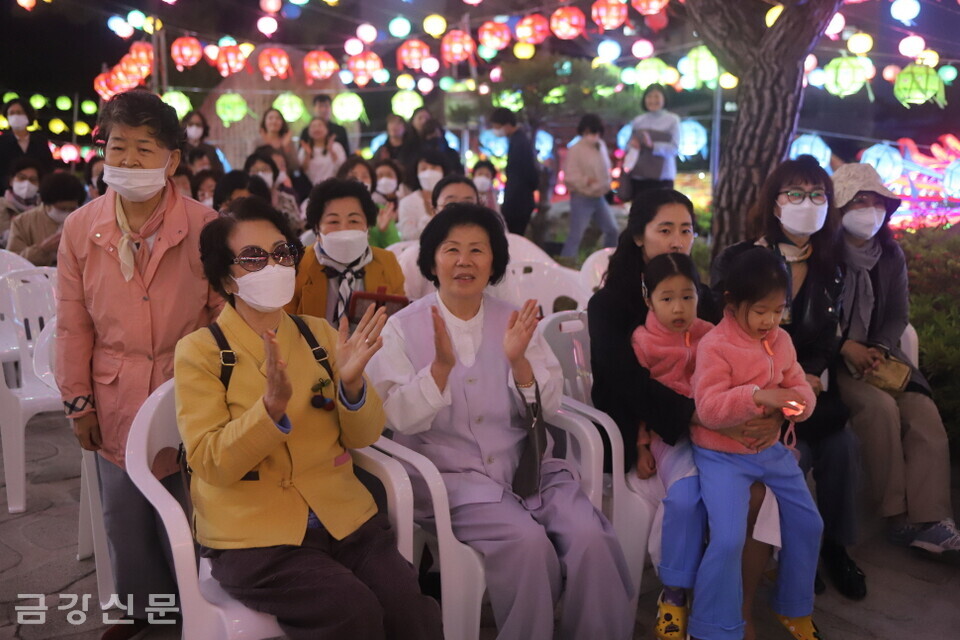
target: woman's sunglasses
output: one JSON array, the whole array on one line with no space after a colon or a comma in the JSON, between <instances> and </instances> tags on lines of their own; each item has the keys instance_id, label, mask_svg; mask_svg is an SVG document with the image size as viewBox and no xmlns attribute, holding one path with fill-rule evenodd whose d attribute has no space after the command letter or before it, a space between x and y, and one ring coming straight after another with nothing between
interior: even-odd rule
<instances>
[{"instance_id":1,"label":"woman's sunglasses","mask_svg":"<svg viewBox=\"0 0 960 640\"><path fill-rule=\"evenodd\" d=\"M255 272L263 269L272 257L276 264L286 267L292 267L296 265L299 250L293 243L284 243L276 245L271 253L258 246L250 246L244 247L232 262L249 272Z\"/></svg>"}]
</instances>

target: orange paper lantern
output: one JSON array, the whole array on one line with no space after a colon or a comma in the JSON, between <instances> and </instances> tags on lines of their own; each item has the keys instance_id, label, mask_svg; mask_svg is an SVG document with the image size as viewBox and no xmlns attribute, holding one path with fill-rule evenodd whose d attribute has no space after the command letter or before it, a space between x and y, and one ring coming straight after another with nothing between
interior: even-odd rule
<instances>
[{"instance_id":1,"label":"orange paper lantern","mask_svg":"<svg viewBox=\"0 0 960 640\"><path fill-rule=\"evenodd\" d=\"M659 13L669 4L669 0L631 0L632 6L640 13L646 16L654 15Z\"/></svg>"},{"instance_id":2,"label":"orange paper lantern","mask_svg":"<svg viewBox=\"0 0 960 640\"><path fill-rule=\"evenodd\" d=\"M303 64L304 72L308 84L312 84L313 80L324 80L333 76L339 69L339 65L332 55L328 52L323 50L315 50L307 53L304 58Z\"/></svg>"},{"instance_id":3,"label":"orange paper lantern","mask_svg":"<svg viewBox=\"0 0 960 640\"><path fill-rule=\"evenodd\" d=\"M217 58L216 67L222 76L226 77L234 73L238 73L244 69L246 61L242 51L237 44L220 47Z\"/></svg>"},{"instance_id":4,"label":"orange paper lantern","mask_svg":"<svg viewBox=\"0 0 960 640\"><path fill-rule=\"evenodd\" d=\"M463 31L454 29L446 33L442 39L441 44L441 57L448 64L457 64L467 60L474 55L476 48L473 38L467 33Z\"/></svg>"},{"instance_id":5,"label":"orange paper lantern","mask_svg":"<svg viewBox=\"0 0 960 640\"><path fill-rule=\"evenodd\" d=\"M203 49L199 41L193 37L188 36L178 38L171 44L171 56L175 63L178 71L182 71L186 68L194 66L202 59Z\"/></svg>"},{"instance_id":6,"label":"orange paper lantern","mask_svg":"<svg viewBox=\"0 0 960 640\"><path fill-rule=\"evenodd\" d=\"M550 21L550 28L557 37L564 40L570 40L575 38L583 32L586 24L586 19L584 14L579 8L571 6L566 6L557 9L552 15Z\"/></svg>"},{"instance_id":7,"label":"orange paper lantern","mask_svg":"<svg viewBox=\"0 0 960 640\"><path fill-rule=\"evenodd\" d=\"M103 72L96 76L93 82L94 89L103 100L107 100L115 94L110 82L110 74L107 72Z\"/></svg>"},{"instance_id":8,"label":"orange paper lantern","mask_svg":"<svg viewBox=\"0 0 960 640\"><path fill-rule=\"evenodd\" d=\"M138 81L144 77L144 74L138 62L134 59L132 55L128 53L122 57L117 66L122 71L124 75L132 81L135 77Z\"/></svg>"},{"instance_id":9,"label":"orange paper lantern","mask_svg":"<svg viewBox=\"0 0 960 640\"><path fill-rule=\"evenodd\" d=\"M347 64L348 68L354 75L354 82L361 87L365 86L371 79L374 73L384 68L381 58L375 53L370 50L348 58Z\"/></svg>"},{"instance_id":10,"label":"orange paper lantern","mask_svg":"<svg viewBox=\"0 0 960 640\"><path fill-rule=\"evenodd\" d=\"M274 77L284 78L288 77L290 69L290 60L288 55L283 49L275 47L262 49L258 57L258 66L265 80L269 80Z\"/></svg>"},{"instance_id":11,"label":"orange paper lantern","mask_svg":"<svg viewBox=\"0 0 960 640\"><path fill-rule=\"evenodd\" d=\"M487 21L480 26L478 33L478 39L482 45L498 51L502 50L509 45L511 38L511 33L509 28L506 24L492 21Z\"/></svg>"},{"instance_id":12,"label":"orange paper lantern","mask_svg":"<svg viewBox=\"0 0 960 640\"><path fill-rule=\"evenodd\" d=\"M140 69L141 75L145 77L152 72L154 57L154 50L152 44L140 41L132 44L129 50L129 54L136 62Z\"/></svg>"},{"instance_id":13,"label":"orange paper lantern","mask_svg":"<svg viewBox=\"0 0 960 640\"><path fill-rule=\"evenodd\" d=\"M417 39L405 41L398 49L397 54L398 67L401 71L404 67L415 70L421 70L423 61L432 56L429 46Z\"/></svg>"},{"instance_id":14,"label":"orange paper lantern","mask_svg":"<svg viewBox=\"0 0 960 640\"><path fill-rule=\"evenodd\" d=\"M515 32L517 40L522 43L534 44L534 45L542 43L547 37L550 31L550 25L548 20L541 14L533 14L522 19L516 24Z\"/></svg>"},{"instance_id":15,"label":"orange paper lantern","mask_svg":"<svg viewBox=\"0 0 960 640\"><path fill-rule=\"evenodd\" d=\"M592 20L604 30L612 30L617 29L623 25L626 20L628 13L627 5L619 0L598 0L592 4L591 12Z\"/></svg>"}]
</instances>

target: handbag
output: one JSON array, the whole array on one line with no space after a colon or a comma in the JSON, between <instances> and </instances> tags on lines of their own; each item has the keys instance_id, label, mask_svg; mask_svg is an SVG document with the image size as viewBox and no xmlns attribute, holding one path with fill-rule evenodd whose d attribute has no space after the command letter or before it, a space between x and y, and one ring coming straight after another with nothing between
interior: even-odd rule
<instances>
[{"instance_id":1,"label":"handbag","mask_svg":"<svg viewBox=\"0 0 960 640\"><path fill-rule=\"evenodd\" d=\"M895 396L905 390L911 377L913 369L909 364L887 353L878 367L862 375L847 362L847 367L853 377L859 379Z\"/></svg>"},{"instance_id":2,"label":"handbag","mask_svg":"<svg viewBox=\"0 0 960 640\"><path fill-rule=\"evenodd\" d=\"M535 404L526 404L527 417L530 421L530 425L522 454L513 478L512 491L523 499L540 492L541 470L541 464L546 447L546 425L542 415L539 385L535 383L535 390L536 400Z\"/></svg>"}]
</instances>

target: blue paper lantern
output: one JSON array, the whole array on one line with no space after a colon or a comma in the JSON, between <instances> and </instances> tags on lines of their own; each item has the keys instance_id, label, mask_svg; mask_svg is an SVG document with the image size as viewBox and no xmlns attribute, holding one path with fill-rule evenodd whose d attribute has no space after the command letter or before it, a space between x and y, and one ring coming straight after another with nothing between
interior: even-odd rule
<instances>
[{"instance_id":1,"label":"blue paper lantern","mask_svg":"<svg viewBox=\"0 0 960 640\"><path fill-rule=\"evenodd\" d=\"M878 143L864 150L859 162L873 166L880 176L884 183L890 183L901 177L904 167L903 158L898 150L888 145Z\"/></svg>"},{"instance_id":2,"label":"blue paper lantern","mask_svg":"<svg viewBox=\"0 0 960 640\"><path fill-rule=\"evenodd\" d=\"M944 190L947 195L954 198L960 198L960 160L954 160L945 168L943 183Z\"/></svg>"},{"instance_id":3,"label":"blue paper lantern","mask_svg":"<svg viewBox=\"0 0 960 640\"><path fill-rule=\"evenodd\" d=\"M371 141L369 147L371 151L371 154L375 154L379 149L382 145L386 143L388 139L388 135L385 131L375 136Z\"/></svg>"},{"instance_id":4,"label":"blue paper lantern","mask_svg":"<svg viewBox=\"0 0 960 640\"><path fill-rule=\"evenodd\" d=\"M680 123L678 154L681 160L685 160L699 153L705 158L708 141L708 133L706 128L701 124L694 120L685 120Z\"/></svg>"},{"instance_id":5,"label":"blue paper lantern","mask_svg":"<svg viewBox=\"0 0 960 640\"><path fill-rule=\"evenodd\" d=\"M454 151L460 152L460 140L458 136L453 133L449 131L445 131L444 137L448 147Z\"/></svg>"},{"instance_id":6,"label":"blue paper lantern","mask_svg":"<svg viewBox=\"0 0 960 640\"><path fill-rule=\"evenodd\" d=\"M825 141L819 135L813 134L805 134L800 136L792 143L789 154L790 159L795 159L801 155L810 155L814 157L821 166L831 175L830 161L832 156L832 151Z\"/></svg>"},{"instance_id":7,"label":"blue paper lantern","mask_svg":"<svg viewBox=\"0 0 960 640\"><path fill-rule=\"evenodd\" d=\"M554 145L555 141L554 136L542 129L537 131L535 138L535 146L537 153L538 160L543 161L552 158L554 154Z\"/></svg>"},{"instance_id":8,"label":"blue paper lantern","mask_svg":"<svg viewBox=\"0 0 960 640\"><path fill-rule=\"evenodd\" d=\"M633 127L632 122L627 122L618 132L616 138L617 147L622 150L626 150L633 132Z\"/></svg>"},{"instance_id":9,"label":"blue paper lantern","mask_svg":"<svg viewBox=\"0 0 960 640\"><path fill-rule=\"evenodd\" d=\"M508 138L495 135L492 129L484 129L479 136L479 141L481 149L489 155L495 157L506 157L509 147L509 142Z\"/></svg>"}]
</instances>

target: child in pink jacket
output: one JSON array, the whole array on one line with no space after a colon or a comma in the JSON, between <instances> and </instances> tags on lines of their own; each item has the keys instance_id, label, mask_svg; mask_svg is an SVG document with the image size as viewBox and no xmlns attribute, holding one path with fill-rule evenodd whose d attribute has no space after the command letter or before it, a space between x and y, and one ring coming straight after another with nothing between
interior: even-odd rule
<instances>
[{"instance_id":1,"label":"child in pink jacket","mask_svg":"<svg viewBox=\"0 0 960 640\"><path fill-rule=\"evenodd\" d=\"M700 496L700 484L689 440L685 437L671 446L641 424L637 441L638 456L637 475L645 480L658 472L665 491L662 533L662 555L658 572L664 587L658 602L658 613L655 634L659 640L683 639L687 637L688 601L686 591L693 588L702 553L706 530L706 514ZM679 394L693 397L691 381L694 370L698 342L714 327L711 323L697 318L698 278L696 267L689 256L679 253L666 253L653 258L644 268L643 293L648 310L645 323L634 331L631 343L640 364L649 371L652 378Z\"/></svg>"},{"instance_id":2,"label":"child in pink jacket","mask_svg":"<svg viewBox=\"0 0 960 640\"><path fill-rule=\"evenodd\" d=\"M775 493L780 510L782 547L779 572L773 607L781 621L797 640L822 639L810 617L814 598L813 587L823 524L794 455L783 443L754 443L753 448L715 431L740 424L769 408L779 410L792 421L804 421L814 410L815 396L797 360L790 336L778 326L785 306L788 277L785 266L774 253L760 247L741 254L729 274L725 316L718 326L701 341L693 381L693 389L700 425L691 428L695 461L700 472L702 498L707 511L710 539L696 578L694 605L689 627L692 637L713 640L739 640L743 638L741 562L750 485L760 481Z\"/></svg>"}]
</instances>

